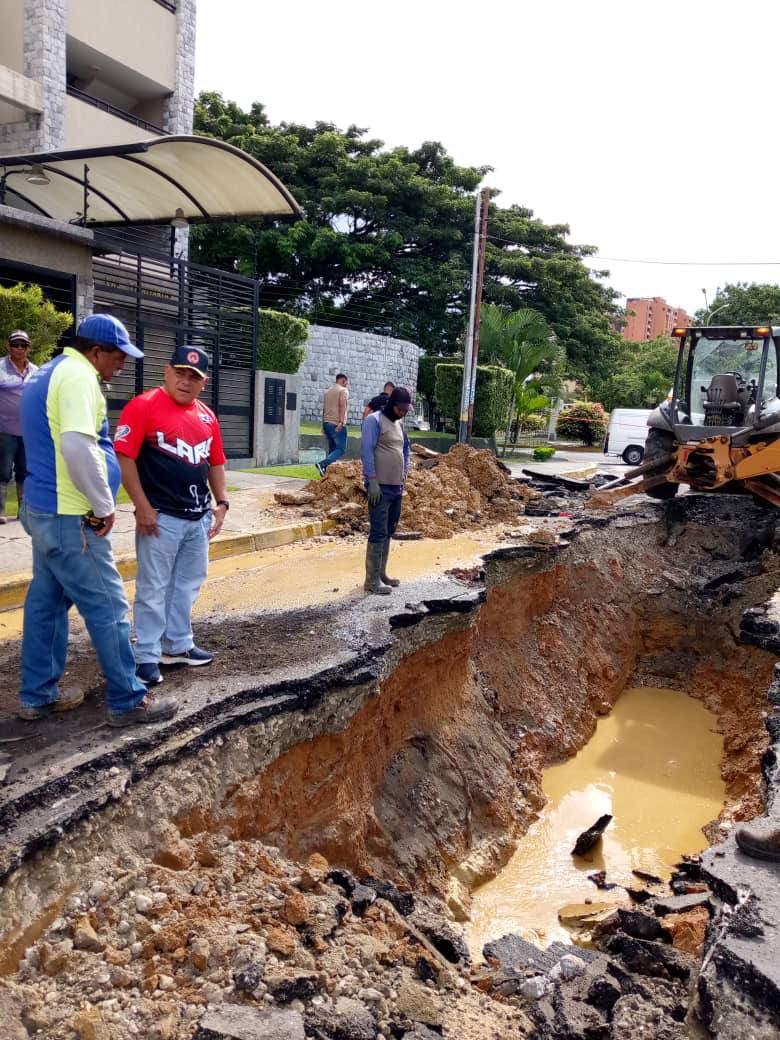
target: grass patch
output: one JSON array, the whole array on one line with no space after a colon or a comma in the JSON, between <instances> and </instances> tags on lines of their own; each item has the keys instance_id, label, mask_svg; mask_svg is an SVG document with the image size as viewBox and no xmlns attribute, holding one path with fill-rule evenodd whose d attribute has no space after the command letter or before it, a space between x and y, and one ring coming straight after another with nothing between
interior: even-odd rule
<instances>
[{"instance_id":1,"label":"grass patch","mask_svg":"<svg viewBox=\"0 0 780 1040\"><path fill-rule=\"evenodd\" d=\"M313 464L292 464L248 469L242 471L244 472L292 478L312 480L319 476L318 472Z\"/></svg>"}]
</instances>

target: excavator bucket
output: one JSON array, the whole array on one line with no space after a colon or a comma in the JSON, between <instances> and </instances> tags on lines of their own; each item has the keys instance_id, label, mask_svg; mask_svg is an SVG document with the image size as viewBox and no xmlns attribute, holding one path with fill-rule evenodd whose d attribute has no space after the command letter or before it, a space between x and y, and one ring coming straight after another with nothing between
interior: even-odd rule
<instances>
[{"instance_id":1,"label":"excavator bucket","mask_svg":"<svg viewBox=\"0 0 780 1040\"><path fill-rule=\"evenodd\" d=\"M596 508L606 508L623 498L636 494L645 493L670 482L669 475L674 468L677 456L673 453L646 461L639 466L629 470L621 477L610 482L593 491L589 497L587 504Z\"/></svg>"}]
</instances>

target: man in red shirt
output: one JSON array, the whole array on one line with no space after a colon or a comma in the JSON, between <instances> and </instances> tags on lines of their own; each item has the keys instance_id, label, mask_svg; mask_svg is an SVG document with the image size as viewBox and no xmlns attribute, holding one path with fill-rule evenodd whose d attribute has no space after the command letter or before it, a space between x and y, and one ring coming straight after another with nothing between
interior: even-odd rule
<instances>
[{"instance_id":1,"label":"man in red shirt","mask_svg":"<svg viewBox=\"0 0 780 1040\"><path fill-rule=\"evenodd\" d=\"M194 645L191 623L192 608L207 574L209 540L220 532L227 510L223 446L217 417L198 397L207 383L208 357L201 349L185 345L178 348L165 369L163 386L146 392L130 401L121 412L114 442L124 485L135 506L137 573L134 609L136 674L147 686L162 682L159 664L208 665L214 655Z\"/></svg>"}]
</instances>

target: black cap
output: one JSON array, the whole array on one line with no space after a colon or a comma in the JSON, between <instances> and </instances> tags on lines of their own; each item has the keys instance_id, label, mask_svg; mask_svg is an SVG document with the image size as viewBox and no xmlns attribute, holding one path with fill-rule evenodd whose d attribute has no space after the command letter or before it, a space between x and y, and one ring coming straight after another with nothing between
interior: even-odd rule
<instances>
[{"instance_id":1,"label":"black cap","mask_svg":"<svg viewBox=\"0 0 780 1040\"><path fill-rule=\"evenodd\" d=\"M199 373L202 377L206 377L208 372L208 355L201 349L191 345L182 345L175 350L170 361L171 366L178 368L189 368Z\"/></svg>"}]
</instances>

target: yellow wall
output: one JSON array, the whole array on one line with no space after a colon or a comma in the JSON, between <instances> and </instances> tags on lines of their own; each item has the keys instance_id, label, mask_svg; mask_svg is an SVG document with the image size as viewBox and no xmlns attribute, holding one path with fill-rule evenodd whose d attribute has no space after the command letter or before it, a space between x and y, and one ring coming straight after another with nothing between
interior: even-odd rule
<instances>
[{"instance_id":1,"label":"yellow wall","mask_svg":"<svg viewBox=\"0 0 780 1040\"><path fill-rule=\"evenodd\" d=\"M175 82L176 35L176 16L153 0L69 0L67 17L67 34L74 38L169 89L173 90Z\"/></svg>"},{"instance_id":2,"label":"yellow wall","mask_svg":"<svg viewBox=\"0 0 780 1040\"><path fill-rule=\"evenodd\" d=\"M23 33L23 0L0 0L0 65L4 65L18 73L24 74ZM0 125L25 119L26 113L16 107L0 103Z\"/></svg>"},{"instance_id":3,"label":"yellow wall","mask_svg":"<svg viewBox=\"0 0 780 1040\"><path fill-rule=\"evenodd\" d=\"M157 136L144 130L125 120L116 117L78 99L68 95L65 99L65 136L63 144L63 150L76 149L88 147L130 143L151 139Z\"/></svg>"}]
</instances>

